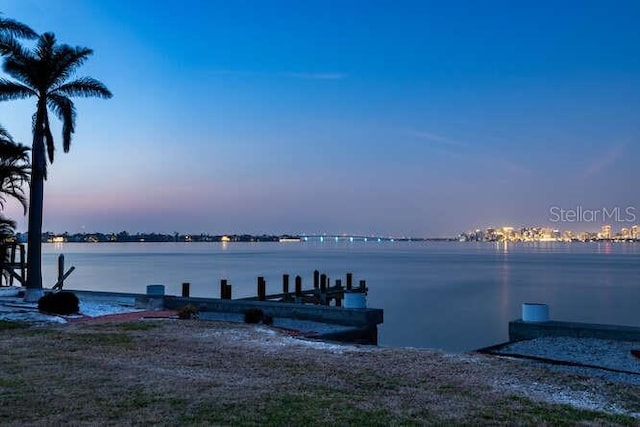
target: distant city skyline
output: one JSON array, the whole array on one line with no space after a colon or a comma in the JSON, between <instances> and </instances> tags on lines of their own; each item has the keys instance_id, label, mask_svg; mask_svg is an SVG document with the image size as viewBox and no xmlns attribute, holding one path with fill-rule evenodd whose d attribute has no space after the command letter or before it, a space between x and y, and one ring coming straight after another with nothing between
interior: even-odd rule
<instances>
[{"instance_id":1,"label":"distant city skyline","mask_svg":"<svg viewBox=\"0 0 640 427\"><path fill-rule=\"evenodd\" d=\"M615 240L640 240L640 224L629 225L625 227L615 228L609 224L601 226L598 230L584 231L577 231L569 229L537 226L525 226L521 227L505 226L500 226L490 227L483 229L477 229L465 232L459 234L458 238L462 241L516 241L520 242L547 241L568 241Z\"/></svg>"},{"instance_id":2,"label":"distant city skyline","mask_svg":"<svg viewBox=\"0 0 640 427\"><path fill-rule=\"evenodd\" d=\"M577 232L627 222L556 217L578 207L599 212L640 208L640 167L640 3L634 1L598 2L447 2L294 1L234 2L185 0L180 2L122 1L105 0L57 2L0 0L2 16L22 21L39 32L53 31L60 42L92 48L96 52L80 73L102 80L115 95L110 101L78 100L77 130L69 154L59 149L45 185L44 229L56 232L147 232L283 234L322 233L427 237L446 236L499 224L573 228ZM32 101L0 102L0 122L20 142L31 145ZM11 205L6 213L18 221L18 231L27 231L20 207Z\"/></svg>"}]
</instances>

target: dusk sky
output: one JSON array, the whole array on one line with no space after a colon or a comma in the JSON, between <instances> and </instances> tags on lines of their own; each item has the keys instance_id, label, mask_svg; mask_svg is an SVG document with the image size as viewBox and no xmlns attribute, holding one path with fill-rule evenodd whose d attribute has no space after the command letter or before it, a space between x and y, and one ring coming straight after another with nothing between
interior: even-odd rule
<instances>
[{"instance_id":1,"label":"dusk sky","mask_svg":"<svg viewBox=\"0 0 640 427\"><path fill-rule=\"evenodd\" d=\"M77 76L89 75L103 81L115 96L111 100L77 99L77 130L68 155L59 146L45 186L44 231L228 233L349 233L403 236L446 236L493 225L551 225L565 229L599 229L602 222L552 223L550 209L630 210L638 216L634 222L614 223L614 228L640 223L640 1L501 1L242 1L0 0L3 16L23 21L38 32L53 31L60 42L89 47L96 51ZM31 144L31 122L35 100L0 102L0 121L21 143ZM27 218L13 205L8 212L25 232ZM60 142L59 125L54 136Z\"/></svg>"}]
</instances>

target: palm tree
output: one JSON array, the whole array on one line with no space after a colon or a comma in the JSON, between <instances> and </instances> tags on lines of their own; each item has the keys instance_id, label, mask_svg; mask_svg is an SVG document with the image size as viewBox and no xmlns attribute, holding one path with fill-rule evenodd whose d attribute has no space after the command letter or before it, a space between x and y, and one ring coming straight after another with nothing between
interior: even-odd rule
<instances>
[{"instance_id":1,"label":"palm tree","mask_svg":"<svg viewBox=\"0 0 640 427\"><path fill-rule=\"evenodd\" d=\"M4 210L8 197L15 199L22 205L25 215L27 211L27 201L24 191L24 186L29 180L29 148L21 144L15 143L10 135L5 129L0 126L0 209ZM15 221L6 218L0 213L0 242L12 236L16 225Z\"/></svg>"},{"instance_id":2,"label":"palm tree","mask_svg":"<svg viewBox=\"0 0 640 427\"><path fill-rule=\"evenodd\" d=\"M14 142L10 134L0 125L0 209L4 209L7 201L7 196L14 198L21 204L26 215L27 209L27 200L23 188L24 184L29 182L29 148L21 144Z\"/></svg>"},{"instance_id":3,"label":"palm tree","mask_svg":"<svg viewBox=\"0 0 640 427\"><path fill-rule=\"evenodd\" d=\"M112 94L103 83L90 77L74 78L76 70L86 61L93 51L87 48L58 44L53 33L46 33L39 36L33 49L29 50L16 43L10 46L3 64L3 70L16 81L0 79L0 100L36 98L36 111L33 117L32 126L33 140L32 147L31 188L29 200L28 251L27 258L28 271L26 300L36 299L42 294L41 245L44 181L47 175L47 156L50 163L54 161L54 141L49 119L49 111L62 121L62 143L64 152L68 152L75 128L76 110L71 97L89 97L110 98Z\"/></svg>"},{"instance_id":4,"label":"palm tree","mask_svg":"<svg viewBox=\"0 0 640 427\"><path fill-rule=\"evenodd\" d=\"M15 143L10 135L5 129L0 126L0 210L4 210L8 197L15 198L22 206L26 215L27 209L27 202L24 191L24 185L28 183L29 175L29 148L23 145ZM9 260L9 256L8 247L3 244L13 240L16 226L16 222L0 213L0 262L5 262ZM9 271L2 267L0 279L0 283L4 280L7 285L11 282Z\"/></svg>"}]
</instances>

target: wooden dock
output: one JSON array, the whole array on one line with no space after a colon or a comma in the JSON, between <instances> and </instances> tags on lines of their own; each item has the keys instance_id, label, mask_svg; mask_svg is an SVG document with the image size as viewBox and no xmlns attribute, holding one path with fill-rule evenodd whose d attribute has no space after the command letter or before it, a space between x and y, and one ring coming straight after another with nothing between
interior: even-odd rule
<instances>
[{"instance_id":1,"label":"wooden dock","mask_svg":"<svg viewBox=\"0 0 640 427\"><path fill-rule=\"evenodd\" d=\"M257 289L256 296L252 297L244 297L235 300L252 301L265 301L310 304L342 307L345 293L357 293L366 295L368 291L365 280L360 280L358 286L353 286L353 273L346 273L345 287L342 283L342 279L337 279L333 285L331 285L331 279L325 274L321 274L317 269L313 273L313 289L302 290L302 279L299 275L295 277L294 282L295 283L293 293L290 289L290 274L283 274L282 279L282 293L272 294L266 295L266 282L263 276L257 277ZM221 279L220 284L220 299L227 300L232 300L232 285L228 283L228 279ZM182 284L182 297L186 298L190 297L190 283L186 282Z\"/></svg>"},{"instance_id":2,"label":"wooden dock","mask_svg":"<svg viewBox=\"0 0 640 427\"><path fill-rule=\"evenodd\" d=\"M232 299L232 285L225 279L220 280L220 298L212 298L190 297L190 283L183 282L181 296L172 296L164 295L164 287L160 285L148 285L147 294L136 298L136 305L144 308L179 310L190 304L200 313L200 319L205 319L216 313L245 314L250 311L260 310L273 318L281 318L310 321L339 326L344 328L335 328L334 332L319 335L314 338L370 344L377 344L377 325L383 323L383 309L367 308L364 298L360 299L361 304L354 306L345 305L346 294L359 294L364 297L368 291L366 281L360 280L355 287L352 273L346 273L344 284L340 278L332 283L329 277L316 270L313 274L313 289L303 290L301 276L294 277L294 288L290 290L290 275L286 274L282 275L282 292L266 295L266 282L263 276L257 278L257 296Z\"/></svg>"},{"instance_id":3,"label":"wooden dock","mask_svg":"<svg viewBox=\"0 0 640 427\"><path fill-rule=\"evenodd\" d=\"M13 286L16 280L21 286L25 286L27 275L27 266L25 258L25 244L14 242L0 244L0 286Z\"/></svg>"}]
</instances>

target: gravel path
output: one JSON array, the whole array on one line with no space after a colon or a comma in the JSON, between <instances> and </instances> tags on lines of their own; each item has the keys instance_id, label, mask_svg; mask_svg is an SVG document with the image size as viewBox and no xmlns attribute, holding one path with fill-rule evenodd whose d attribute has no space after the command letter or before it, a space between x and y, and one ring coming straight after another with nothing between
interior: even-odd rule
<instances>
[{"instance_id":1,"label":"gravel path","mask_svg":"<svg viewBox=\"0 0 640 427\"><path fill-rule=\"evenodd\" d=\"M640 385L640 360L631 354L631 350L640 350L640 342L617 341L587 338L555 337L546 337L509 344L491 353L495 354L536 359L546 359L548 363L541 360L536 360L552 369L624 383L636 385Z\"/></svg>"}]
</instances>

